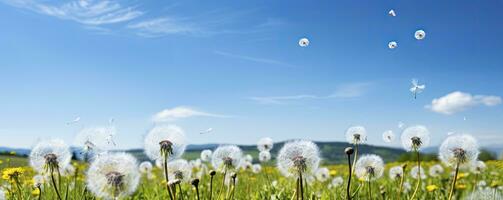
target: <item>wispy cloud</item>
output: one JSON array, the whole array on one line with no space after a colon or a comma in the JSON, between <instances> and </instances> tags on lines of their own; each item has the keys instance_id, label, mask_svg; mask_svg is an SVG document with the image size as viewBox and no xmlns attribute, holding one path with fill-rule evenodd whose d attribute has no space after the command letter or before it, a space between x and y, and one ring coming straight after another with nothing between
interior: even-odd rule
<instances>
[{"instance_id":1,"label":"wispy cloud","mask_svg":"<svg viewBox=\"0 0 503 200\"><path fill-rule=\"evenodd\" d=\"M112 0L99 1L91 0L85 0L71 1L60 4L52 4L46 1L20 0L4 0L3 2L13 6L34 11L35 12L55 17L66 20L70 20L89 26L95 26L120 23L130 21L140 16L144 13L133 6L123 6L118 1Z\"/></svg>"},{"instance_id":2,"label":"wispy cloud","mask_svg":"<svg viewBox=\"0 0 503 200\"><path fill-rule=\"evenodd\" d=\"M338 99L347 98L354 98L362 96L367 92L372 83L353 83L341 85L335 88L335 92L329 95L322 96L322 95L303 94L299 95L279 96L255 97L248 98L261 104L286 104L290 102L304 100L332 99L340 98Z\"/></svg>"},{"instance_id":3,"label":"wispy cloud","mask_svg":"<svg viewBox=\"0 0 503 200\"><path fill-rule=\"evenodd\" d=\"M173 121L179 119L193 117L208 117L227 118L232 116L218 114L210 113L194 109L194 108L183 106L178 106L180 107L175 107L170 109L166 109L161 111L157 113L152 117L152 121L157 122L166 122Z\"/></svg>"},{"instance_id":4,"label":"wispy cloud","mask_svg":"<svg viewBox=\"0 0 503 200\"><path fill-rule=\"evenodd\" d=\"M160 37L172 34L190 34L195 35L204 33L199 29L187 22L180 21L173 18L163 17L160 18L150 19L127 25L127 28L137 30L138 35L148 37Z\"/></svg>"},{"instance_id":5,"label":"wispy cloud","mask_svg":"<svg viewBox=\"0 0 503 200\"><path fill-rule=\"evenodd\" d=\"M486 106L494 106L498 105L502 103L501 97L497 96L477 95L473 95L469 93L459 92L461 91L456 91L439 98L433 99L431 104L425 106L425 108L429 109L434 112L449 115L464 111L470 108L483 105Z\"/></svg>"},{"instance_id":6,"label":"wispy cloud","mask_svg":"<svg viewBox=\"0 0 503 200\"><path fill-rule=\"evenodd\" d=\"M275 65L279 65L289 67L295 67L295 65L292 65L288 63L286 63L282 61L266 58L255 57L242 55L229 53L228 52L218 51L214 51L215 54L232 58L250 61L255 62L268 64Z\"/></svg>"}]
</instances>

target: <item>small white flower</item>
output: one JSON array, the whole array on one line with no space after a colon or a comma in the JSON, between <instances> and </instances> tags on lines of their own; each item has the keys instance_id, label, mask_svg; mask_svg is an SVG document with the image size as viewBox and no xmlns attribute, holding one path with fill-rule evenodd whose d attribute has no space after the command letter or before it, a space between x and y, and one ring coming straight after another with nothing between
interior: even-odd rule
<instances>
[{"instance_id":1,"label":"small white flower","mask_svg":"<svg viewBox=\"0 0 503 200\"><path fill-rule=\"evenodd\" d=\"M319 165L320 159L319 154L319 150L316 144L310 141L301 140L285 143L279 152L277 159L277 166L280 171L284 176L289 177L293 176L298 177L300 172L301 173L313 174Z\"/></svg>"},{"instance_id":2,"label":"small white flower","mask_svg":"<svg viewBox=\"0 0 503 200\"><path fill-rule=\"evenodd\" d=\"M212 164L214 168L223 172L226 170L233 170L238 167L240 166L240 164L242 157L242 153L241 149L237 146L233 145L224 145L226 146L221 146L217 148L214 152L212 156Z\"/></svg>"},{"instance_id":3,"label":"small white flower","mask_svg":"<svg viewBox=\"0 0 503 200\"><path fill-rule=\"evenodd\" d=\"M359 158L355 165L355 173L358 178L362 178L367 181L373 181L378 179L383 175L384 169L384 163L381 157L373 154L369 154L371 155L364 155Z\"/></svg>"},{"instance_id":4,"label":"small white flower","mask_svg":"<svg viewBox=\"0 0 503 200\"><path fill-rule=\"evenodd\" d=\"M202 151L200 156L201 160L205 162L209 162L211 160L212 154L213 152L211 150L207 149Z\"/></svg>"},{"instance_id":5,"label":"small white flower","mask_svg":"<svg viewBox=\"0 0 503 200\"><path fill-rule=\"evenodd\" d=\"M327 168L318 168L320 169L316 170L315 175L316 179L321 182L323 182L327 181L330 177L329 169Z\"/></svg>"},{"instance_id":6,"label":"small white flower","mask_svg":"<svg viewBox=\"0 0 503 200\"><path fill-rule=\"evenodd\" d=\"M263 138L262 138L258 141L257 146L258 150L261 151L270 151L273 147L274 143L273 145L273 140L271 138L267 137Z\"/></svg>"},{"instance_id":7,"label":"small white flower","mask_svg":"<svg viewBox=\"0 0 503 200\"><path fill-rule=\"evenodd\" d=\"M262 162L267 162L271 159L271 155L269 151L261 151L259 154L259 161Z\"/></svg>"},{"instance_id":8,"label":"small white flower","mask_svg":"<svg viewBox=\"0 0 503 200\"><path fill-rule=\"evenodd\" d=\"M479 153L477 141L472 136L465 134L459 135L453 135L448 137L441 145L439 149L439 158L445 165L449 166L454 167L458 164L462 167L464 166L468 166L477 159Z\"/></svg>"},{"instance_id":9,"label":"small white flower","mask_svg":"<svg viewBox=\"0 0 503 200\"><path fill-rule=\"evenodd\" d=\"M432 177L436 177L441 176L444 172L444 170L442 166L438 164L434 165L429 168L429 175Z\"/></svg>"},{"instance_id":10,"label":"small white flower","mask_svg":"<svg viewBox=\"0 0 503 200\"><path fill-rule=\"evenodd\" d=\"M410 176L415 179L418 179L418 174L421 179L426 179L427 177L425 171L423 167L414 166L411 170L410 172Z\"/></svg>"},{"instance_id":11,"label":"small white flower","mask_svg":"<svg viewBox=\"0 0 503 200\"><path fill-rule=\"evenodd\" d=\"M256 174L260 172L262 169L261 165L259 164L254 164L252 167L252 172Z\"/></svg>"},{"instance_id":12,"label":"small white flower","mask_svg":"<svg viewBox=\"0 0 503 200\"><path fill-rule=\"evenodd\" d=\"M169 161L174 160L178 158L182 155L185 150L186 144L184 131L180 127L173 125L168 125L166 126L157 126L150 130L145 138L144 142L144 146L145 154L152 160L163 160L166 155Z\"/></svg>"},{"instance_id":13,"label":"small white flower","mask_svg":"<svg viewBox=\"0 0 503 200\"><path fill-rule=\"evenodd\" d=\"M106 154L96 158L91 164L87 173L87 188L98 197L106 199L124 198L134 193L139 183L140 175L137 162L135 158L129 154L123 153L113 153L109 154Z\"/></svg>"},{"instance_id":14,"label":"small white flower","mask_svg":"<svg viewBox=\"0 0 503 200\"><path fill-rule=\"evenodd\" d=\"M402 145L405 150L410 151L418 151L422 148L428 146L430 141L430 133L428 129L424 126L418 125L419 126L414 126L406 128L402 133L401 138Z\"/></svg>"},{"instance_id":15,"label":"small white flower","mask_svg":"<svg viewBox=\"0 0 503 200\"><path fill-rule=\"evenodd\" d=\"M403 177L403 172L404 174L402 166L396 166L389 169L389 177L394 180L399 179Z\"/></svg>"},{"instance_id":16,"label":"small white flower","mask_svg":"<svg viewBox=\"0 0 503 200\"><path fill-rule=\"evenodd\" d=\"M69 147L61 140L57 139L49 140L39 142L32 150L30 154L30 164L37 172L42 173L47 173L53 170L57 172L57 170L63 170L70 162L72 157L70 151Z\"/></svg>"},{"instance_id":17,"label":"small white flower","mask_svg":"<svg viewBox=\"0 0 503 200\"><path fill-rule=\"evenodd\" d=\"M354 126L349 128L348 128L346 132L346 139L348 143L355 144L355 145L360 144L366 142L367 138L367 134L366 129L362 126Z\"/></svg>"},{"instance_id":18,"label":"small white flower","mask_svg":"<svg viewBox=\"0 0 503 200\"><path fill-rule=\"evenodd\" d=\"M394 131L388 130L384 132L382 136L383 137L383 141L387 142L385 143L390 143L394 141L395 137L394 133L392 132Z\"/></svg>"}]
</instances>

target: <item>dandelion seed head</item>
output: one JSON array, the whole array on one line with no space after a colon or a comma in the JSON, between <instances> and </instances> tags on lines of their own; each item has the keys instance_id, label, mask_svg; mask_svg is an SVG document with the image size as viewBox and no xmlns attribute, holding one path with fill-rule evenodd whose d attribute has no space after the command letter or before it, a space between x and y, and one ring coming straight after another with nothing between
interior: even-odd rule
<instances>
[{"instance_id":1,"label":"dandelion seed head","mask_svg":"<svg viewBox=\"0 0 503 200\"><path fill-rule=\"evenodd\" d=\"M223 172L223 171L228 170L233 170L238 167L241 161L242 157L242 153L241 149L237 146L233 145L224 145L226 146L221 146L216 149L213 154L212 157L211 161L214 168Z\"/></svg>"},{"instance_id":2,"label":"dandelion seed head","mask_svg":"<svg viewBox=\"0 0 503 200\"><path fill-rule=\"evenodd\" d=\"M194 168L198 169L202 166L202 162L201 159L194 159L196 160L191 160L189 163L192 168Z\"/></svg>"},{"instance_id":3,"label":"dandelion seed head","mask_svg":"<svg viewBox=\"0 0 503 200\"><path fill-rule=\"evenodd\" d=\"M246 154L243 158L244 161L249 162L253 162L253 158L250 154Z\"/></svg>"},{"instance_id":4,"label":"dandelion seed head","mask_svg":"<svg viewBox=\"0 0 503 200\"><path fill-rule=\"evenodd\" d=\"M471 135L463 134L459 135L452 135L445 139L441 145L439 149L439 158L445 165L453 167L459 162L460 167L468 166L477 159L479 152L477 141Z\"/></svg>"},{"instance_id":5,"label":"dandelion seed head","mask_svg":"<svg viewBox=\"0 0 503 200\"><path fill-rule=\"evenodd\" d=\"M98 197L106 199L123 198L128 196L134 193L139 183L140 177L137 161L132 155L124 153L109 153L96 158L91 164L87 173L87 189Z\"/></svg>"},{"instance_id":6,"label":"dandelion seed head","mask_svg":"<svg viewBox=\"0 0 503 200\"><path fill-rule=\"evenodd\" d=\"M146 174L151 172L153 167L151 162L147 161L143 162L139 165L139 171L142 173Z\"/></svg>"},{"instance_id":7,"label":"dandelion seed head","mask_svg":"<svg viewBox=\"0 0 503 200\"><path fill-rule=\"evenodd\" d=\"M348 128L346 132L346 139L349 143L354 144L360 144L366 142L367 138L367 134L366 129L362 126L355 126Z\"/></svg>"},{"instance_id":8,"label":"dandelion seed head","mask_svg":"<svg viewBox=\"0 0 503 200\"><path fill-rule=\"evenodd\" d=\"M441 176L444 172L444 168L439 164L436 164L432 166L429 169L429 175L432 177L437 177Z\"/></svg>"},{"instance_id":9,"label":"dandelion seed head","mask_svg":"<svg viewBox=\"0 0 503 200\"><path fill-rule=\"evenodd\" d=\"M412 188L410 182L406 181L405 183L404 181L403 188L405 192L409 192L411 189Z\"/></svg>"},{"instance_id":10,"label":"dandelion seed head","mask_svg":"<svg viewBox=\"0 0 503 200\"><path fill-rule=\"evenodd\" d=\"M323 182L327 181L330 177L330 173L328 168L318 168L320 169L316 170L315 175L316 179L321 182Z\"/></svg>"},{"instance_id":11,"label":"dandelion seed head","mask_svg":"<svg viewBox=\"0 0 503 200\"><path fill-rule=\"evenodd\" d=\"M357 177L365 180L366 181L373 181L378 179L383 175L384 169L384 162L380 156L372 154L368 154L370 155L364 155L360 157L357 161L355 165L355 173Z\"/></svg>"},{"instance_id":12,"label":"dandelion seed head","mask_svg":"<svg viewBox=\"0 0 503 200\"><path fill-rule=\"evenodd\" d=\"M94 127L86 128L80 131L77 135L74 141L74 146L81 148L82 152L90 157L86 159L93 159L97 155L102 153L108 151L114 147L110 142L109 139L111 135L115 135L117 131L115 127L111 126L104 126L102 127Z\"/></svg>"},{"instance_id":13,"label":"dandelion seed head","mask_svg":"<svg viewBox=\"0 0 503 200\"><path fill-rule=\"evenodd\" d=\"M418 179L418 174L421 179L425 179L427 178L426 173L423 167L413 166L415 167L411 168L410 172L410 176L415 179Z\"/></svg>"},{"instance_id":14,"label":"dandelion seed head","mask_svg":"<svg viewBox=\"0 0 503 200\"><path fill-rule=\"evenodd\" d=\"M430 133L428 129L424 126L420 125L416 125L418 126L414 126L406 128L402 133L401 138L402 145L405 150L410 151L418 151L422 148L428 146L430 141Z\"/></svg>"},{"instance_id":15,"label":"dandelion seed head","mask_svg":"<svg viewBox=\"0 0 503 200\"><path fill-rule=\"evenodd\" d=\"M252 165L254 165L250 162L245 160L242 160L240 163L240 168L243 170L250 170L252 169Z\"/></svg>"},{"instance_id":16,"label":"dandelion seed head","mask_svg":"<svg viewBox=\"0 0 503 200\"><path fill-rule=\"evenodd\" d=\"M33 178L33 186L36 188L42 187L46 181L45 177L42 175L38 174L37 176L36 174Z\"/></svg>"},{"instance_id":17,"label":"dandelion seed head","mask_svg":"<svg viewBox=\"0 0 503 200\"><path fill-rule=\"evenodd\" d=\"M394 131L388 130L384 132L382 136L383 137L383 141L387 142L385 143L390 143L394 141L395 137L395 134L392 132Z\"/></svg>"},{"instance_id":18,"label":"dandelion seed head","mask_svg":"<svg viewBox=\"0 0 503 200\"><path fill-rule=\"evenodd\" d=\"M164 154L168 154L168 161L174 160L180 157L183 153L185 151L186 143L185 135L183 131L180 127L173 125L164 125L162 126L157 126L150 130L144 140L144 150L146 155L152 160L160 160L164 159Z\"/></svg>"},{"instance_id":19,"label":"dandelion seed head","mask_svg":"<svg viewBox=\"0 0 503 200\"><path fill-rule=\"evenodd\" d=\"M480 173L484 172L487 167L485 163L482 161L477 161L473 162L470 166L470 171L476 174L480 174Z\"/></svg>"},{"instance_id":20,"label":"dandelion seed head","mask_svg":"<svg viewBox=\"0 0 503 200\"><path fill-rule=\"evenodd\" d=\"M271 159L271 155L269 151L261 151L259 154L259 161L262 162L267 162Z\"/></svg>"},{"instance_id":21,"label":"dandelion seed head","mask_svg":"<svg viewBox=\"0 0 503 200\"><path fill-rule=\"evenodd\" d=\"M252 172L256 174L260 173L260 172L262 169L261 165L259 164L254 164L252 167Z\"/></svg>"},{"instance_id":22,"label":"dandelion seed head","mask_svg":"<svg viewBox=\"0 0 503 200\"><path fill-rule=\"evenodd\" d=\"M398 45L396 41L390 41L388 44L388 48L391 49L396 49L394 48L398 47Z\"/></svg>"},{"instance_id":23,"label":"dandelion seed head","mask_svg":"<svg viewBox=\"0 0 503 200\"><path fill-rule=\"evenodd\" d=\"M175 180L177 179L183 182L190 182L192 173L192 168L188 162L186 160L182 159L178 159L168 163L168 178L171 180Z\"/></svg>"},{"instance_id":24,"label":"dandelion seed head","mask_svg":"<svg viewBox=\"0 0 503 200\"><path fill-rule=\"evenodd\" d=\"M306 38L301 38L298 43L299 43L299 46L303 47L307 47L309 45L310 41Z\"/></svg>"},{"instance_id":25,"label":"dandelion seed head","mask_svg":"<svg viewBox=\"0 0 503 200\"><path fill-rule=\"evenodd\" d=\"M300 174L298 172L307 173L305 172L313 174L318 167L320 162L319 151L317 145L310 141L302 140L295 141L289 142L284 145L279 152L277 159L277 166L280 171L284 176L289 177L293 176L296 177Z\"/></svg>"},{"instance_id":26,"label":"dandelion seed head","mask_svg":"<svg viewBox=\"0 0 503 200\"><path fill-rule=\"evenodd\" d=\"M258 150L261 151L270 151L273 147L274 143L273 145L273 141L272 139L268 137L263 137L265 138L262 138L258 141L257 146Z\"/></svg>"},{"instance_id":27,"label":"dandelion seed head","mask_svg":"<svg viewBox=\"0 0 503 200\"><path fill-rule=\"evenodd\" d=\"M213 152L211 150L207 149L202 151L200 156L201 160L205 162L209 162L211 159Z\"/></svg>"},{"instance_id":28,"label":"dandelion seed head","mask_svg":"<svg viewBox=\"0 0 503 200\"><path fill-rule=\"evenodd\" d=\"M57 139L48 140L42 141L37 144L33 148L30 153L30 164L33 169L40 173L45 173L50 171L49 167L56 167L58 168L53 170L63 170L70 163L71 159L71 153L69 147L61 140Z\"/></svg>"},{"instance_id":29,"label":"dandelion seed head","mask_svg":"<svg viewBox=\"0 0 503 200\"><path fill-rule=\"evenodd\" d=\"M331 182L331 184L333 187L337 187L342 185L343 183L344 185L344 179L340 176L336 176L338 177L333 178Z\"/></svg>"},{"instance_id":30,"label":"dandelion seed head","mask_svg":"<svg viewBox=\"0 0 503 200\"><path fill-rule=\"evenodd\" d=\"M403 167L401 166L396 166L389 169L389 177L394 180L399 179L402 177L403 177Z\"/></svg>"},{"instance_id":31,"label":"dandelion seed head","mask_svg":"<svg viewBox=\"0 0 503 200\"><path fill-rule=\"evenodd\" d=\"M416 34L414 35L417 40L421 40L425 38L426 34L424 30L418 30L414 33Z\"/></svg>"}]
</instances>

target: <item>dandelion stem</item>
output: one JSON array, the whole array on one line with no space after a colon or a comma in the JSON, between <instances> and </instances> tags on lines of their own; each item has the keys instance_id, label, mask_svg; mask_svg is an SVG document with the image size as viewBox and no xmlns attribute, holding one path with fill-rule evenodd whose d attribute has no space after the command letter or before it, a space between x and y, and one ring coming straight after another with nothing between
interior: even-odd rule
<instances>
[{"instance_id":1,"label":"dandelion stem","mask_svg":"<svg viewBox=\"0 0 503 200\"><path fill-rule=\"evenodd\" d=\"M404 179L405 175L405 167L403 167L403 173L401 177L400 176L399 189L398 193L397 197L398 195L397 199L399 200L401 199L401 195L403 188Z\"/></svg>"},{"instance_id":2,"label":"dandelion stem","mask_svg":"<svg viewBox=\"0 0 503 200\"><path fill-rule=\"evenodd\" d=\"M454 192L455 191L455 187L456 183L459 170L459 160L456 165L455 172L451 187L449 194L448 200L451 200Z\"/></svg>"},{"instance_id":3,"label":"dandelion stem","mask_svg":"<svg viewBox=\"0 0 503 200\"><path fill-rule=\"evenodd\" d=\"M352 173L351 154L347 154L348 160L348 165L349 175L347 184L346 193L347 196L346 197L347 200L351 200L351 196L350 192L351 184Z\"/></svg>"},{"instance_id":4,"label":"dandelion stem","mask_svg":"<svg viewBox=\"0 0 503 200\"><path fill-rule=\"evenodd\" d=\"M209 200L212 200L212 196L213 192L212 193L213 187L213 180L214 176L212 175L210 178L210 187Z\"/></svg>"},{"instance_id":5,"label":"dandelion stem","mask_svg":"<svg viewBox=\"0 0 503 200\"><path fill-rule=\"evenodd\" d=\"M473 185L472 192L475 192L477 185L478 179L478 175L476 172Z\"/></svg>"},{"instance_id":6,"label":"dandelion stem","mask_svg":"<svg viewBox=\"0 0 503 200\"><path fill-rule=\"evenodd\" d=\"M181 185L182 184L177 184L179 188L180 198L183 200L184 199L182 190Z\"/></svg>"},{"instance_id":7,"label":"dandelion stem","mask_svg":"<svg viewBox=\"0 0 503 200\"><path fill-rule=\"evenodd\" d=\"M58 184L57 186L54 175L54 169L51 167L50 171L52 184L54 188L56 194L59 200L63 200L62 199L59 192L58 188Z\"/></svg>"},{"instance_id":8,"label":"dandelion stem","mask_svg":"<svg viewBox=\"0 0 503 200\"><path fill-rule=\"evenodd\" d=\"M165 178L167 186L168 193L171 200L175 199L174 198L171 191L171 187L169 185L168 168L167 163L168 157L167 159L168 155L164 156L163 165L164 163L164 170Z\"/></svg>"},{"instance_id":9,"label":"dandelion stem","mask_svg":"<svg viewBox=\"0 0 503 200\"><path fill-rule=\"evenodd\" d=\"M41 200L42 198L42 191L41 186L37 186L37 188L39 191L39 193L38 200Z\"/></svg>"},{"instance_id":10,"label":"dandelion stem","mask_svg":"<svg viewBox=\"0 0 503 200\"><path fill-rule=\"evenodd\" d=\"M296 190L295 195L297 200L299 200L300 190L300 178L297 178L296 185Z\"/></svg>"},{"instance_id":11,"label":"dandelion stem","mask_svg":"<svg viewBox=\"0 0 503 200\"><path fill-rule=\"evenodd\" d=\"M367 180L368 188L368 198L371 199L372 199L372 193L371 186L370 177L368 181Z\"/></svg>"},{"instance_id":12,"label":"dandelion stem","mask_svg":"<svg viewBox=\"0 0 503 200\"><path fill-rule=\"evenodd\" d=\"M354 155L353 162L354 163L356 163L358 154L358 143L355 143ZM351 169L351 174L354 174L355 168L354 164Z\"/></svg>"},{"instance_id":13,"label":"dandelion stem","mask_svg":"<svg viewBox=\"0 0 503 200\"><path fill-rule=\"evenodd\" d=\"M418 169L417 176L417 181L415 189L410 199L414 199L421 184L421 171L420 158L420 154L418 150L416 150L417 156L417 165Z\"/></svg>"},{"instance_id":14,"label":"dandelion stem","mask_svg":"<svg viewBox=\"0 0 503 200\"><path fill-rule=\"evenodd\" d=\"M300 183L299 181L300 187L300 192L301 200L304 200L304 193L303 184L303 180L302 171L299 170L299 175Z\"/></svg>"}]
</instances>

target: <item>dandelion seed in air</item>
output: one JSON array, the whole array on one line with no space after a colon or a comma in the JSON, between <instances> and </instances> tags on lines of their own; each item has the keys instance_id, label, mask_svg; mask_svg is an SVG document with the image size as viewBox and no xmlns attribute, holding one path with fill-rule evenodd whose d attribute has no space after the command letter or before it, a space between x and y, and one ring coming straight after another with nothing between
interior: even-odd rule
<instances>
[{"instance_id":1,"label":"dandelion seed in air","mask_svg":"<svg viewBox=\"0 0 503 200\"><path fill-rule=\"evenodd\" d=\"M307 47L310 43L310 41L306 38L301 38L298 43L299 43L299 46L303 47Z\"/></svg>"},{"instance_id":2,"label":"dandelion seed in air","mask_svg":"<svg viewBox=\"0 0 503 200\"><path fill-rule=\"evenodd\" d=\"M417 79L412 79L411 83L412 85L411 89L410 87L410 92L414 93L413 94L414 99L418 98L417 97L417 93L418 94L424 91L425 87L426 87L425 84L419 85L421 84L419 84Z\"/></svg>"},{"instance_id":3,"label":"dandelion seed in air","mask_svg":"<svg viewBox=\"0 0 503 200\"><path fill-rule=\"evenodd\" d=\"M417 30L414 35L417 40L422 40L424 39L426 35L425 31L421 30Z\"/></svg>"},{"instance_id":4,"label":"dandelion seed in air","mask_svg":"<svg viewBox=\"0 0 503 200\"><path fill-rule=\"evenodd\" d=\"M389 16L394 17L396 16L396 13L392 8L388 13Z\"/></svg>"},{"instance_id":5,"label":"dandelion seed in air","mask_svg":"<svg viewBox=\"0 0 503 200\"><path fill-rule=\"evenodd\" d=\"M394 49L398 47L398 45L396 41L392 41L388 43L388 48L390 49Z\"/></svg>"},{"instance_id":6,"label":"dandelion seed in air","mask_svg":"<svg viewBox=\"0 0 503 200\"><path fill-rule=\"evenodd\" d=\"M384 132L382 136L384 141L387 143L390 143L394 141L395 137L394 133L392 132L394 131L388 130Z\"/></svg>"}]
</instances>

